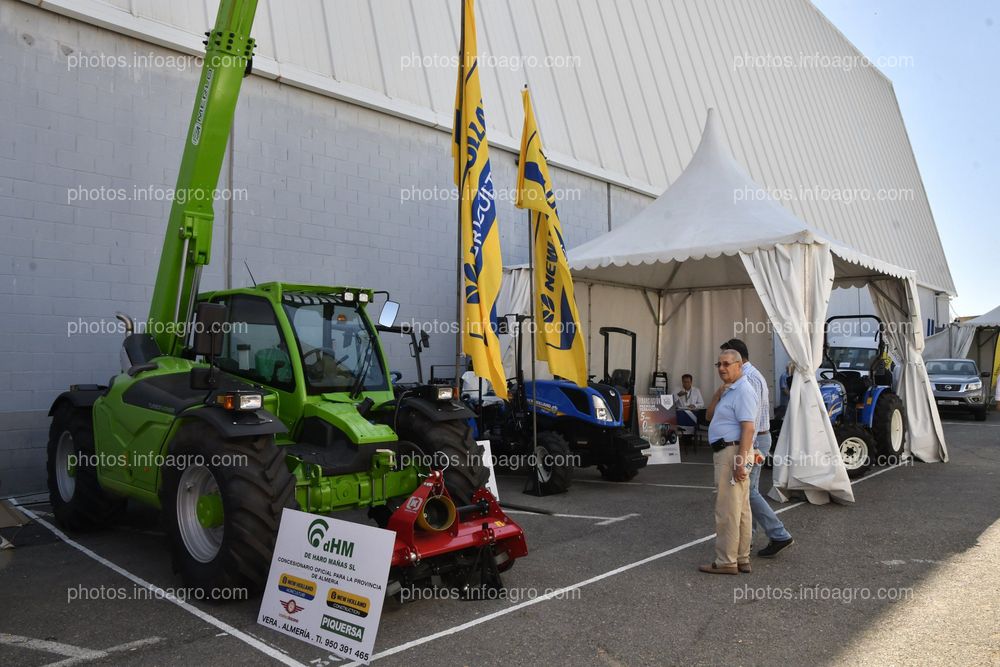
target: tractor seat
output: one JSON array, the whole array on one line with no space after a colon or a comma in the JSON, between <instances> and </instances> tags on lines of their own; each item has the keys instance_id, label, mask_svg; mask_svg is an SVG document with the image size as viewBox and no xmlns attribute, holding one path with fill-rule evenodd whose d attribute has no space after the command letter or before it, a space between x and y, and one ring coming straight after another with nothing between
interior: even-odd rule
<instances>
[{"instance_id":1,"label":"tractor seat","mask_svg":"<svg viewBox=\"0 0 1000 667\"><path fill-rule=\"evenodd\" d=\"M274 382L287 383L292 382L292 370L288 353L278 347L257 350L254 361L257 374L270 384Z\"/></svg>"},{"instance_id":2,"label":"tractor seat","mask_svg":"<svg viewBox=\"0 0 1000 667\"><path fill-rule=\"evenodd\" d=\"M863 395L871 385L871 381L867 376L863 376L859 371L842 371L835 374L835 379L844 385L846 395L849 402L856 403L860 401Z\"/></svg>"},{"instance_id":3,"label":"tractor seat","mask_svg":"<svg viewBox=\"0 0 1000 667\"><path fill-rule=\"evenodd\" d=\"M611 374L610 382L620 393L627 394L632 383L632 372L628 369L614 369Z\"/></svg>"}]
</instances>

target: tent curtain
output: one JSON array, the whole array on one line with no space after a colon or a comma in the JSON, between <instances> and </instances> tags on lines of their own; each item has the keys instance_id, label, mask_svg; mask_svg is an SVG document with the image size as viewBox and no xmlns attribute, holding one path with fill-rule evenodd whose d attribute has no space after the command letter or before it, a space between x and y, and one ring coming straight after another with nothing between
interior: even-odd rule
<instances>
[{"instance_id":1,"label":"tent curtain","mask_svg":"<svg viewBox=\"0 0 1000 667\"><path fill-rule=\"evenodd\" d=\"M670 391L675 394L680 388L682 374L687 373L693 374L693 383L708 400L720 382L714 364L717 360L721 343L735 336L746 341L754 365L768 380L769 387L773 385L773 341L767 315L755 290L748 288L737 290L716 290L664 294L661 317L665 322L662 327L660 349L661 362L659 369L668 373ZM772 406L776 402L772 393Z\"/></svg>"},{"instance_id":2,"label":"tent curtain","mask_svg":"<svg viewBox=\"0 0 1000 667\"><path fill-rule=\"evenodd\" d=\"M784 421L775 450L773 480L778 499L785 500L788 491L803 491L810 503L853 502L854 496L815 375L822 358L823 334L827 308L833 286L835 272L832 254L827 244L816 242L783 244L740 254L765 309L794 365L794 376Z\"/></svg>"},{"instance_id":3,"label":"tent curtain","mask_svg":"<svg viewBox=\"0 0 1000 667\"><path fill-rule=\"evenodd\" d=\"M926 338L922 355L924 359L957 358L967 358L977 332L976 327L967 327L954 324L950 324L942 331Z\"/></svg>"},{"instance_id":4,"label":"tent curtain","mask_svg":"<svg viewBox=\"0 0 1000 667\"><path fill-rule=\"evenodd\" d=\"M948 455L941 423L928 375L923 360L924 339L921 327L921 315L915 280L912 276L904 280L883 280L873 282L869 287L876 310L886 327L885 340L900 360L902 370L898 383L898 390L905 406L907 433L905 448L906 452L925 462L948 462Z\"/></svg>"}]
</instances>

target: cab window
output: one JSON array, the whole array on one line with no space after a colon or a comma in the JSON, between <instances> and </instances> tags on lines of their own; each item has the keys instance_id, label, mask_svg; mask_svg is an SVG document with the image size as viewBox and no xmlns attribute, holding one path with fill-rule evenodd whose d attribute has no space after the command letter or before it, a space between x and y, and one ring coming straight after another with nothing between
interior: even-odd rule
<instances>
[{"instance_id":1,"label":"cab window","mask_svg":"<svg viewBox=\"0 0 1000 667\"><path fill-rule=\"evenodd\" d=\"M228 329L224 335L222 353L217 359L218 366L225 371L252 381L287 391L292 391L294 387L292 364L273 307L267 299L248 295L232 295L215 300L228 306Z\"/></svg>"}]
</instances>

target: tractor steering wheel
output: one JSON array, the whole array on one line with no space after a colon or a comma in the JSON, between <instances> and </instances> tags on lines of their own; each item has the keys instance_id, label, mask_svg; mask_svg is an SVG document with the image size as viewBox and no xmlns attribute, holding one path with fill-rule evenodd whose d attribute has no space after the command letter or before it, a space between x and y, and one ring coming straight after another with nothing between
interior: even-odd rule
<instances>
[{"instance_id":1,"label":"tractor steering wheel","mask_svg":"<svg viewBox=\"0 0 1000 667\"><path fill-rule=\"evenodd\" d=\"M832 369L821 369L819 375L821 379L826 380L830 380L835 379L836 370Z\"/></svg>"},{"instance_id":2,"label":"tractor steering wheel","mask_svg":"<svg viewBox=\"0 0 1000 667\"><path fill-rule=\"evenodd\" d=\"M315 381L322 380L324 376L323 357L325 355L333 359L337 366L342 366L343 362L349 357L348 353L337 360L336 351L329 348L322 347L318 347L307 352L302 356L308 378ZM316 355L316 360L311 363L306 360L312 355Z\"/></svg>"}]
</instances>

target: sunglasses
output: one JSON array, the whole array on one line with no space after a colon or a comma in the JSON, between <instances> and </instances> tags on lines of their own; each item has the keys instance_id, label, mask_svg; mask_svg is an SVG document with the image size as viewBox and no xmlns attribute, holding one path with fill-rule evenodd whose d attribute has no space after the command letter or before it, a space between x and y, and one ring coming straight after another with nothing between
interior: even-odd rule
<instances>
[{"instance_id":1,"label":"sunglasses","mask_svg":"<svg viewBox=\"0 0 1000 667\"><path fill-rule=\"evenodd\" d=\"M737 365L737 362L717 362L713 365L717 368L727 368L731 366Z\"/></svg>"}]
</instances>

